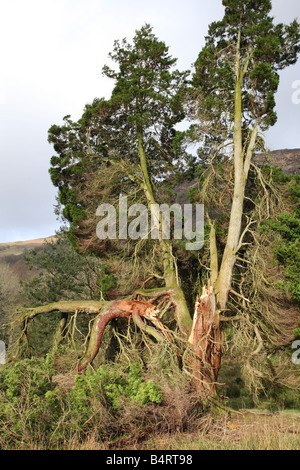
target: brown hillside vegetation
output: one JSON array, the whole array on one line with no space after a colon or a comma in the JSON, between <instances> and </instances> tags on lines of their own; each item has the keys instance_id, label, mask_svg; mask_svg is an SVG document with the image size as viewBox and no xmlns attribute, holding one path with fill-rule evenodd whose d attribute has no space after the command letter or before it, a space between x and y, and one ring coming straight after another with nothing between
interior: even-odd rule
<instances>
[{"instance_id":1,"label":"brown hillside vegetation","mask_svg":"<svg viewBox=\"0 0 300 470\"><path fill-rule=\"evenodd\" d=\"M32 240L20 241L4 243L0 243L0 262L3 262L9 264L13 270L19 277L22 280L26 280L28 273L28 269L24 260L23 255L28 251L34 249L42 249L44 243L53 241L57 238L54 235L49 237L36 239Z\"/></svg>"},{"instance_id":2,"label":"brown hillside vegetation","mask_svg":"<svg viewBox=\"0 0 300 470\"><path fill-rule=\"evenodd\" d=\"M259 164L267 164L271 166L275 166L281 168L285 174L300 174L300 149L282 149L278 150L271 151L267 154L263 153L255 155L254 161Z\"/></svg>"},{"instance_id":3,"label":"brown hillside vegetation","mask_svg":"<svg viewBox=\"0 0 300 470\"><path fill-rule=\"evenodd\" d=\"M39 246L40 246L47 241L50 242L55 240L57 238L54 236L50 236L45 238L40 238L32 240L18 241L14 242L0 243L0 256L2 256L8 254L15 254L23 251L27 249L35 248Z\"/></svg>"}]
</instances>

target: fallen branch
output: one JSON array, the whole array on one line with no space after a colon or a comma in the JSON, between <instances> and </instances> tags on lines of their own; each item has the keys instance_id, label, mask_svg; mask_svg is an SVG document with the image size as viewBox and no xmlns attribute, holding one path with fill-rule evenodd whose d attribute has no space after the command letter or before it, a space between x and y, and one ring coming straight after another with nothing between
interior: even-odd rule
<instances>
[{"instance_id":1,"label":"fallen branch","mask_svg":"<svg viewBox=\"0 0 300 470\"><path fill-rule=\"evenodd\" d=\"M94 320L92 329L89 328L89 338L87 348L84 355L81 359L78 366L78 372L84 372L89 364L91 364L98 352L101 344L104 331L107 325L112 319L123 318L132 319L141 330L152 336L158 341L167 340L171 342L173 341L169 331L162 323L158 316L160 312L159 307L163 306L165 302L171 298L172 291L164 289L155 289L149 292L142 291L134 293L134 297L142 296L149 297L149 301L129 299L110 301L61 301L42 306L20 310L18 312L21 316L20 324L21 328L21 333L18 346L18 358L29 352L28 339L28 325L36 316L53 312L59 312L63 314L53 339L52 354L66 335L68 314L76 312L76 316L80 313L92 314L97 316ZM146 321L150 321L154 326L149 326ZM172 299L172 305L176 306L176 302ZM154 302L160 300L158 307Z\"/></svg>"}]
</instances>

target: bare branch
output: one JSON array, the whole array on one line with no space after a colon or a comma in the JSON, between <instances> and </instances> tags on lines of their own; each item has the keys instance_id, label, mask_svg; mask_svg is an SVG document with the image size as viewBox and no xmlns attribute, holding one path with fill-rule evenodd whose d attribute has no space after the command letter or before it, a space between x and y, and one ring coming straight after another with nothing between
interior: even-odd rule
<instances>
[{"instance_id":1,"label":"bare branch","mask_svg":"<svg viewBox=\"0 0 300 470\"><path fill-rule=\"evenodd\" d=\"M257 137L258 129L258 125L259 124L255 123L254 127L251 133L251 136L246 155L244 163L244 174L245 180L247 179L250 166L251 160L255 146L256 141Z\"/></svg>"}]
</instances>

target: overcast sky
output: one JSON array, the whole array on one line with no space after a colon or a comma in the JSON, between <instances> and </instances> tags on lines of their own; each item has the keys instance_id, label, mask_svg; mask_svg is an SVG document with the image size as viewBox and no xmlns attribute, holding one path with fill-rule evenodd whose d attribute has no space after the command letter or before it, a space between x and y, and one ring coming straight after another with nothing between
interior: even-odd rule
<instances>
[{"instance_id":1,"label":"overcast sky","mask_svg":"<svg viewBox=\"0 0 300 470\"><path fill-rule=\"evenodd\" d=\"M171 55L178 58L177 67L181 69L190 69L203 45L208 26L211 22L223 18L222 0L25 0L0 0L0 58L1 62L0 91L0 242L33 239L52 235L61 226L54 213L56 189L52 186L48 172L50 158L55 153L47 141L47 131L52 124L61 124L63 116L70 114L75 121L80 117L85 104L97 97L109 97L112 86L110 79L102 77L101 69L108 62L108 54L112 49L113 41L125 37L130 41L136 31L147 22L153 26L155 34L169 46ZM300 88L300 62L282 72L280 87L276 97L279 121L266 135L266 142L269 149L290 148L300 148L300 104L292 103L293 85L298 79ZM273 14L278 22L288 23L299 16L299 0L273 0Z\"/></svg>"}]
</instances>

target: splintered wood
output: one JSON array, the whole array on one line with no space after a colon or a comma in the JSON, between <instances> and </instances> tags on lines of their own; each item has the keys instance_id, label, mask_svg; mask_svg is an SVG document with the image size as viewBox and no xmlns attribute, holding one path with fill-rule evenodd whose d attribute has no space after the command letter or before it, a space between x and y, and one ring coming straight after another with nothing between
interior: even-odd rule
<instances>
[{"instance_id":1,"label":"splintered wood","mask_svg":"<svg viewBox=\"0 0 300 470\"><path fill-rule=\"evenodd\" d=\"M193 350L193 357L191 357L188 364L194 377L193 381L199 390L205 393L210 393L214 391L221 360L221 349L220 326L217 312L214 292L213 287L209 285L203 287L202 295L196 299L192 328L188 341L192 346Z\"/></svg>"}]
</instances>

